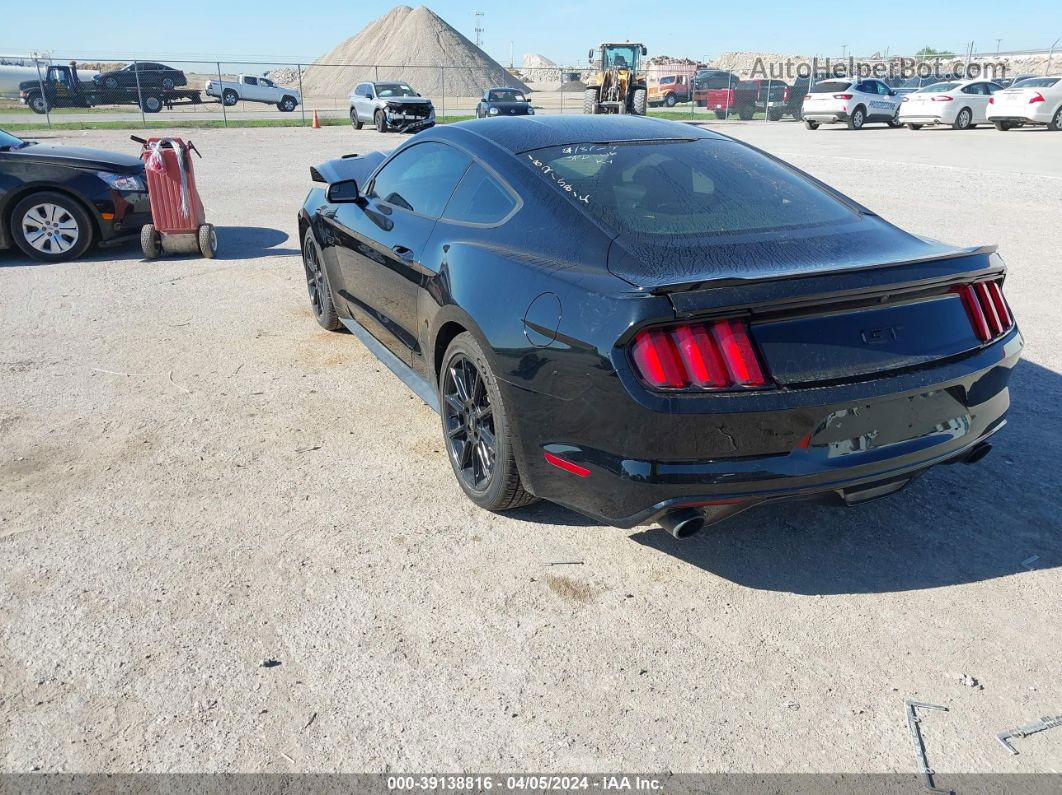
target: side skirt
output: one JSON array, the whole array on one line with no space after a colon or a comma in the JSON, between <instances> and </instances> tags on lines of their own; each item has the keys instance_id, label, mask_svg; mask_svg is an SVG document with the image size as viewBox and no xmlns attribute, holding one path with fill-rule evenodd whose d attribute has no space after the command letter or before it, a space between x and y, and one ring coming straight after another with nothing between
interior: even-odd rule
<instances>
[{"instance_id":1,"label":"side skirt","mask_svg":"<svg viewBox=\"0 0 1062 795\"><path fill-rule=\"evenodd\" d=\"M438 414L442 413L437 392L430 383L397 357L359 324L351 319L340 317L339 319L350 332L382 363L425 403Z\"/></svg>"}]
</instances>

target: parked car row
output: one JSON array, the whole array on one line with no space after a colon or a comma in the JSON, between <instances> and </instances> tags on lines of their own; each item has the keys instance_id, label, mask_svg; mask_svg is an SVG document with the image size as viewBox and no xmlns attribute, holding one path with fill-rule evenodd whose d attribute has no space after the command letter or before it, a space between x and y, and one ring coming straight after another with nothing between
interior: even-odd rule
<instances>
[{"instance_id":1,"label":"parked car row","mask_svg":"<svg viewBox=\"0 0 1062 795\"><path fill-rule=\"evenodd\" d=\"M906 91L908 87L892 88L885 81L874 79L820 81L815 84L803 99L802 115L807 128L814 130L824 123L843 123L853 130L861 129L866 123L878 122L894 127L906 126L913 131L927 126L948 125L957 130L971 129L981 124L991 123L1001 131L1024 125L1045 125L1052 131L1062 130L1062 76L1024 78L1005 88L996 82L982 79L938 80Z\"/></svg>"}]
</instances>

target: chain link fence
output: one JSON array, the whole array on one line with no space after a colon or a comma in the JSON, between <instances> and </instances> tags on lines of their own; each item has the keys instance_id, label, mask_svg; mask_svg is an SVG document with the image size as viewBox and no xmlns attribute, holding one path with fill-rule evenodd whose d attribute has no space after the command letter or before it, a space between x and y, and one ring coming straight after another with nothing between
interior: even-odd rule
<instances>
[{"instance_id":1,"label":"chain link fence","mask_svg":"<svg viewBox=\"0 0 1062 795\"><path fill-rule=\"evenodd\" d=\"M593 67L554 65L506 70L502 81L473 68L433 65L346 64L180 60L151 61L52 56L46 59L26 57L19 66L0 64L0 127L4 119L44 123L117 122L146 127L182 120L226 126L233 123L271 125L310 124L315 114L323 124L345 124L351 121L350 95L359 84L399 80L433 101L437 117L452 120L475 116L484 90L503 84L524 91L537 113L583 113L585 92ZM646 67L649 113L700 121L761 120L770 122L797 120L810 81L806 75L781 78L753 69L703 67L688 60L650 64ZM1062 71L1062 53L1050 53L1044 70ZM896 58L859 62L860 66L894 65L901 59ZM906 59L921 64L927 59ZM826 75L812 72L817 80Z\"/></svg>"}]
</instances>

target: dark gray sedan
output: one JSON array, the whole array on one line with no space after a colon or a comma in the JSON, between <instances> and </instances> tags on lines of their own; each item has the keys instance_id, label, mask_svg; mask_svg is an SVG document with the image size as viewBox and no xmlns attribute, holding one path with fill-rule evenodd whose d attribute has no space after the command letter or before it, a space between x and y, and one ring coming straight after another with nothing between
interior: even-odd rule
<instances>
[{"instance_id":1,"label":"dark gray sedan","mask_svg":"<svg viewBox=\"0 0 1062 795\"><path fill-rule=\"evenodd\" d=\"M509 116L534 115L534 110L524 92L517 89L501 87L486 89L476 108L476 118L485 118L499 116Z\"/></svg>"}]
</instances>

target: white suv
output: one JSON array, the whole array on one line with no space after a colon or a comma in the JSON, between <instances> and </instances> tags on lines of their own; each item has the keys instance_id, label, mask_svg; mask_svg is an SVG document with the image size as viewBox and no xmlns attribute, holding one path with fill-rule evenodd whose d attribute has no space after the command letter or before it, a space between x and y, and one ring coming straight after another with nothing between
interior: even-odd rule
<instances>
[{"instance_id":1,"label":"white suv","mask_svg":"<svg viewBox=\"0 0 1062 795\"><path fill-rule=\"evenodd\" d=\"M861 129L866 122L883 122L892 127L901 126L897 116L901 98L897 93L883 82L876 79L863 79L852 81L845 79L832 79L816 83L805 97L802 106L802 115L807 129L816 130L821 123L844 122L853 130Z\"/></svg>"}]
</instances>

